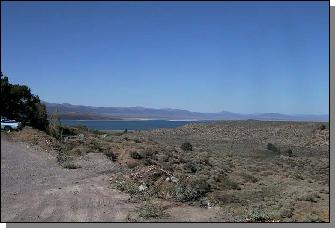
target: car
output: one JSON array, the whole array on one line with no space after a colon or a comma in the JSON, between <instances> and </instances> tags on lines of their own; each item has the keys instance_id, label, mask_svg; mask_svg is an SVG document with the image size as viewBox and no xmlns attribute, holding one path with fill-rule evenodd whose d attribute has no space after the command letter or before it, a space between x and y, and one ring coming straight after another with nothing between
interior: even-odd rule
<instances>
[{"instance_id":1,"label":"car","mask_svg":"<svg viewBox=\"0 0 336 229\"><path fill-rule=\"evenodd\" d=\"M5 118L1 118L1 130L3 130L9 133L10 131L15 130L21 130L22 128L22 123L20 122L14 121L16 120L12 120Z\"/></svg>"}]
</instances>

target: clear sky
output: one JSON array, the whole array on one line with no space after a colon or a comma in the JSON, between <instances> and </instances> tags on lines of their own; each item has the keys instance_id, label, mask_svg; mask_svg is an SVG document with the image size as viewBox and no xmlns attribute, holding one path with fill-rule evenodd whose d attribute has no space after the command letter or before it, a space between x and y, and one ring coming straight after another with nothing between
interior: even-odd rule
<instances>
[{"instance_id":1,"label":"clear sky","mask_svg":"<svg viewBox=\"0 0 336 229\"><path fill-rule=\"evenodd\" d=\"M14 83L26 84L44 101L97 106L141 106L157 108L176 108L204 112L214 112L225 111L249 113L276 112L290 114L327 114L329 109L329 30L328 26L329 14L329 2L165 2L120 3L112 2L1 2L1 71Z\"/></svg>"}]
</instances>

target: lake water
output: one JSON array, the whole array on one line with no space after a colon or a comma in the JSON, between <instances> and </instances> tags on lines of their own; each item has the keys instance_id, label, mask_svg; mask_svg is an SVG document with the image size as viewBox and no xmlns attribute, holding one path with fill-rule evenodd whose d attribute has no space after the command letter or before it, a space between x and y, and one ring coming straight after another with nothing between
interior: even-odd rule
<instances>
[{"instance_id":1,"label":"lake water","mask_svg":"<svg viewBox=\"0 0 336 229\"><path fill-rule=\"evenodd\" d=\"M62 125L74 126L79 125L85 125L90 129L110 131L113 130L148 130L162 128L174 128L182 126L191 123L203 123L209 121L179 121L159 120L61 120Z\"/></svg>"}]
</instances>

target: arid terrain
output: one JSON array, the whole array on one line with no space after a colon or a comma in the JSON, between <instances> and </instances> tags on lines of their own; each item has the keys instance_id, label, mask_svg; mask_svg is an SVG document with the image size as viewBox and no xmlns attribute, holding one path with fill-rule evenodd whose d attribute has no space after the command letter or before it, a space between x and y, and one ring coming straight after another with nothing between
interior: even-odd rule
<instances>
[{"instance_id":1,"label":"arid terrain","mask_svg":"<svg viewBox=\"0 0 336 229\"><path fill-rule=\"evenodd\" d=\"M27 127L19 132L1 133L1 222L57 221L144 222L142 221L196 222L329 222L329 123L295 122L266 122L252 121L224 121L205 124L190 124L179 128L125 133L106 133L88 130L84 127L65 128L62 136L59 140L43 132Z\"/></svg>"}]
</instances>

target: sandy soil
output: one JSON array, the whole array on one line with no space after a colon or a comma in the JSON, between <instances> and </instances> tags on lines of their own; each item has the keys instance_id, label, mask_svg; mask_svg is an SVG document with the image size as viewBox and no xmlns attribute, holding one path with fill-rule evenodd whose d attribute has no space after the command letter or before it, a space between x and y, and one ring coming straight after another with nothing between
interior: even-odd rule
<instances>
[{"instance_id":1,"label":"sandy soil","mask_svg":"<svg viewBox=\"0 0 336 229\"><path fill-rule=\"evenodd\" d=\"M9 141L2 133L1 140L1 222L60 221L73 221L77 222L90 221L125 221L128 214L135 206L128 203L128 195L109 188L108 177L103 168L97 163L103 164L98 160L90 160L93 162L86 167L74 170L68 170L61 167L57 164L54 154L31 148L28 144ZM109 174L113 168L116 172L119 168L111 162L109 166L104 165ZM105 163L109 163L107 159Z\"/></svg>"}]
</instances>

